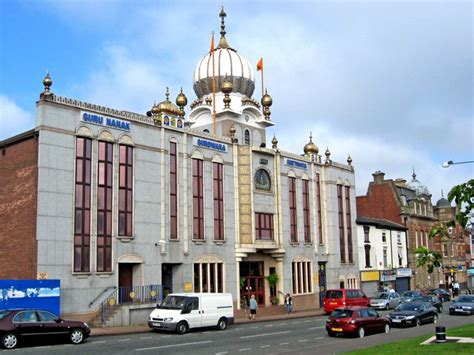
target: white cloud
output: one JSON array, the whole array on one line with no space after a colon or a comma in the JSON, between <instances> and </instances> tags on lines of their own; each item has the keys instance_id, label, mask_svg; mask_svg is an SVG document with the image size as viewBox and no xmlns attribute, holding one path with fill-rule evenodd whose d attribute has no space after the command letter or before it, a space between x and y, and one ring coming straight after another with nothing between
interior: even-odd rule
<instances>
[{"instance_id":1,"label":"white cloud","mask_svg":"<svg viewBox=\"0 0 474 355\"><path fill-rule=\"evenodd\" d=\"M11 99L4 95L0 95L0 140L2 140L15 135L23 132L30 129L34 128L35 124L33 115L20 107Z\"/></svg>"}]
</instances>

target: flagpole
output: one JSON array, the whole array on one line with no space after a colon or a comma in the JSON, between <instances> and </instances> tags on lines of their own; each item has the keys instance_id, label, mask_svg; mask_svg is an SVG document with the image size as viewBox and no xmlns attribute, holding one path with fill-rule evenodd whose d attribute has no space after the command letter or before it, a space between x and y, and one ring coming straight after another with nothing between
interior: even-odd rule
<instances>
[{"instance_id":1,"label":"flagpole","mask_svg":"<svg viewBox=\"0 0 474 355\"><path fill-rule=\"evenodd\" d=\"M214 50L215 52L214 45L214 30L212 33L211 49L212 61L212 76L213 74L212 81L212 87L213 101L212 99L213 105L213 133L215 136L216 132L216 100L215 96L216 92L215 69Z\"/></svg>"}]
</instances>

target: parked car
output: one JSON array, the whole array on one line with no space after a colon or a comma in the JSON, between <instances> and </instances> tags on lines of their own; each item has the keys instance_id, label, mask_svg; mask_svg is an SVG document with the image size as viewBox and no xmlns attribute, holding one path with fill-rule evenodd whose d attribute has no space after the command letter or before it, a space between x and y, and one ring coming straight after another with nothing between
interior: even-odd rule
<instances>
[{"instance_id":1,"label":"parked car","mask_svg":"<svg viewBox=\"0 0 474 355\"><path fill-rule=\"evenodd\" d=\"M329 313L338 308L349 306L356 306L369 307L369 300L362 290L358 289L330 289L326 291L325 296L323 300L323 308L326 313Z\"/></svg>"},{"instance_id":2,"label":"parked car","mask_svg":"<svg viewBox=\"0 0 474 355\"><path fill-rule=\"evenodd\" d=\"M370 299L370 306L379 309L385 309L387 310L391 308L393 309L401 303L400 295L398 293L394 292L382 292Z\"/></svg>"},{"instance_id":3,"label":"parked car","mask_svg":"<svg viewBox=\"0 0 474 355\"><path fill-rule=\"evenodd\" d=\"M392 312L388 314L388 316L391 326L411 326L409 325L418 326L422 324L430 322L437 323L438 318L437 309L430 304L432 303L424 302L412 302L408 303L402 303Z\"/></svg>"},{"instance_id":4,"label":"parked car","mask_svg":"<svg viewBox=\"0 0 474 355\"><path fill-rule=\"evenodd\" d=\"M19 310L12 310L0 311L0 334L1 344L4 348L11 349L15 348L20 341L28 338L41 337L41 338L48 337L54 338L61 337L68 338L71 343L76 344L82 343L90 334L90 329L86 322L72 321L61 319L49 311L37 309L21 309Z\"/></svg>"},{"instance_id":5,"label":"parked car","mask_svg":"<svg viewBox=\"0 0 474 355\"><path fill-rule=\"evenodd\" d=\"M347 306L349 307L339 308L333 311L326 322L326 330L329 336L335 336L338 334L348 334L355 335L359 337L363 337L369 333L383 332L388 333L390 329L389 321L386 317L380 316L378 312L371 308L355 306Z\"/></svg>"},{"instance_id":6,"label":"parked car","mask_svg":"<svg viewBox=\"0 0 474 355\"><path fill-rule=\"evenodd\" d=\"M151 312L148 322L149 327L158 330L164 330L175 331L179 334L185 334L190 328L209 327L213 326L221 330L225 330L229 324L234 323L234 316L232 296L230 293L179 293L175 294L170 294Z\"/></svg>"},{"instance_id":7,"label":"parked car","mask_svg":"<svg viewBox=\"0 0 474 355\"><path fill-rule=\"evenodd\" d=\"M450 292L446 290L441 288L436 288L438 289L433 289L429 290L429 294L432 294L437 296L442 302L446 302L451 300L451 296Z\"/></svg>"},{"instance_id":8,"label":"parked car","mask_svg":"<svg viewBox=\"0 0 474 355\"><path fill-rule=\"evenodd\" d=\"M414 298L423 296L423 293L420 291L417 290L413 291L405 291L400 294L401 298L401 302L411 302Z\"/></svg>"},{"instance_id":9,"label":"parked car","mask_svg":"<svg viewBox=\"0 0 474 355\"><path fill-rule=\"evenodd\" d=\"M449 308L449 313L453 315L454 314L462 314L473 315L474 313L474 295L460 295L452 304Z\"/></svg>"},{"instance_id":10,"label":"parked car","mask_svg":"<svg viewBox=\"0 0 474 355\"><path fill-rule=\"evenodd\" d=\"M437 296L433 295L424 295L422 296L413 298L413 302L428 302L432 304L437 310L438 313L441 313L443 309L443 303Z\"/></svg>"}]
</instances>

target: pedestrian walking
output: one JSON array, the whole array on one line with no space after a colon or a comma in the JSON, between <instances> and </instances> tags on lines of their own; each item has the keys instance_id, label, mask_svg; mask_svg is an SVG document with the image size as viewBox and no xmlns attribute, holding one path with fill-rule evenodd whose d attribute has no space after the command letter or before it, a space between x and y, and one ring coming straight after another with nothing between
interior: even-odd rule
<instances>
[{"instance_id":1,"label":"pedestrian walking","mask_svg":"<svg viewBox=\"0 0 474 355\"><path fill-rule=\"evenodd\" d=\"M250 314L250 319L255 320L256 315L258 307L258 305L256 299L255 300L255 295L252 294L251 297L249 304Z\"/></svg>"},{"instance_id":2,"label":"pedestrian walking","mask_svg":"<svg viewBox=\"0 0 474 355\"><path fill-rule=\"evenodd\" d=\"M285 296L284 303L288 315L292 312L293 306L293 301L291 296L288 292Z\"/></svg>"},{"instance_id":3,"label":"pedestrian walking","mask_svg":"<svg viewBox=\"0 0 474 355\"><path fill-rule=\"evenodd\" d=\"M245 317L250 319L249 307L249 303L248 299L246 295L245 294L242 298L241 304L241 308L243 308L244 309Z\"/></svg>"}]
</instances>

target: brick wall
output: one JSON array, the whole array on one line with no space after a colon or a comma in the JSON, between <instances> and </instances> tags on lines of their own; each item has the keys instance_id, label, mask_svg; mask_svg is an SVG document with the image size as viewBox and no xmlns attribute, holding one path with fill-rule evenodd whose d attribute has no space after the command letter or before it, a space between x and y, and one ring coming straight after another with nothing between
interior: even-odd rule
<instances>
[{"instance_id":1,"label":"brick wall","mask_svg":"<svg viewBox=\"0 0 474 355\"><path fill-rule=\"evenodd\" d=\"M403 223L400 214L401 210L397 200L396 193L391 181L385 181L382 183L369 183L368 192L366 196L356 196L357 214L359 216L382 219L386 219L398 223Z\"/></svg>"},{"instance_id":2,"label":"brick wall","mask_svg":"<svg viewBox=\"0 0 474 355\"><path fill-rule=\"evenodd\" d=\"M14 142L14 138L1 142L0 151L0 279L36 279L37 252L36 233L37 187L38 144L37 137L31 130L28 135L22 135L21 139Z\"/></svg>"}]
</instances>

